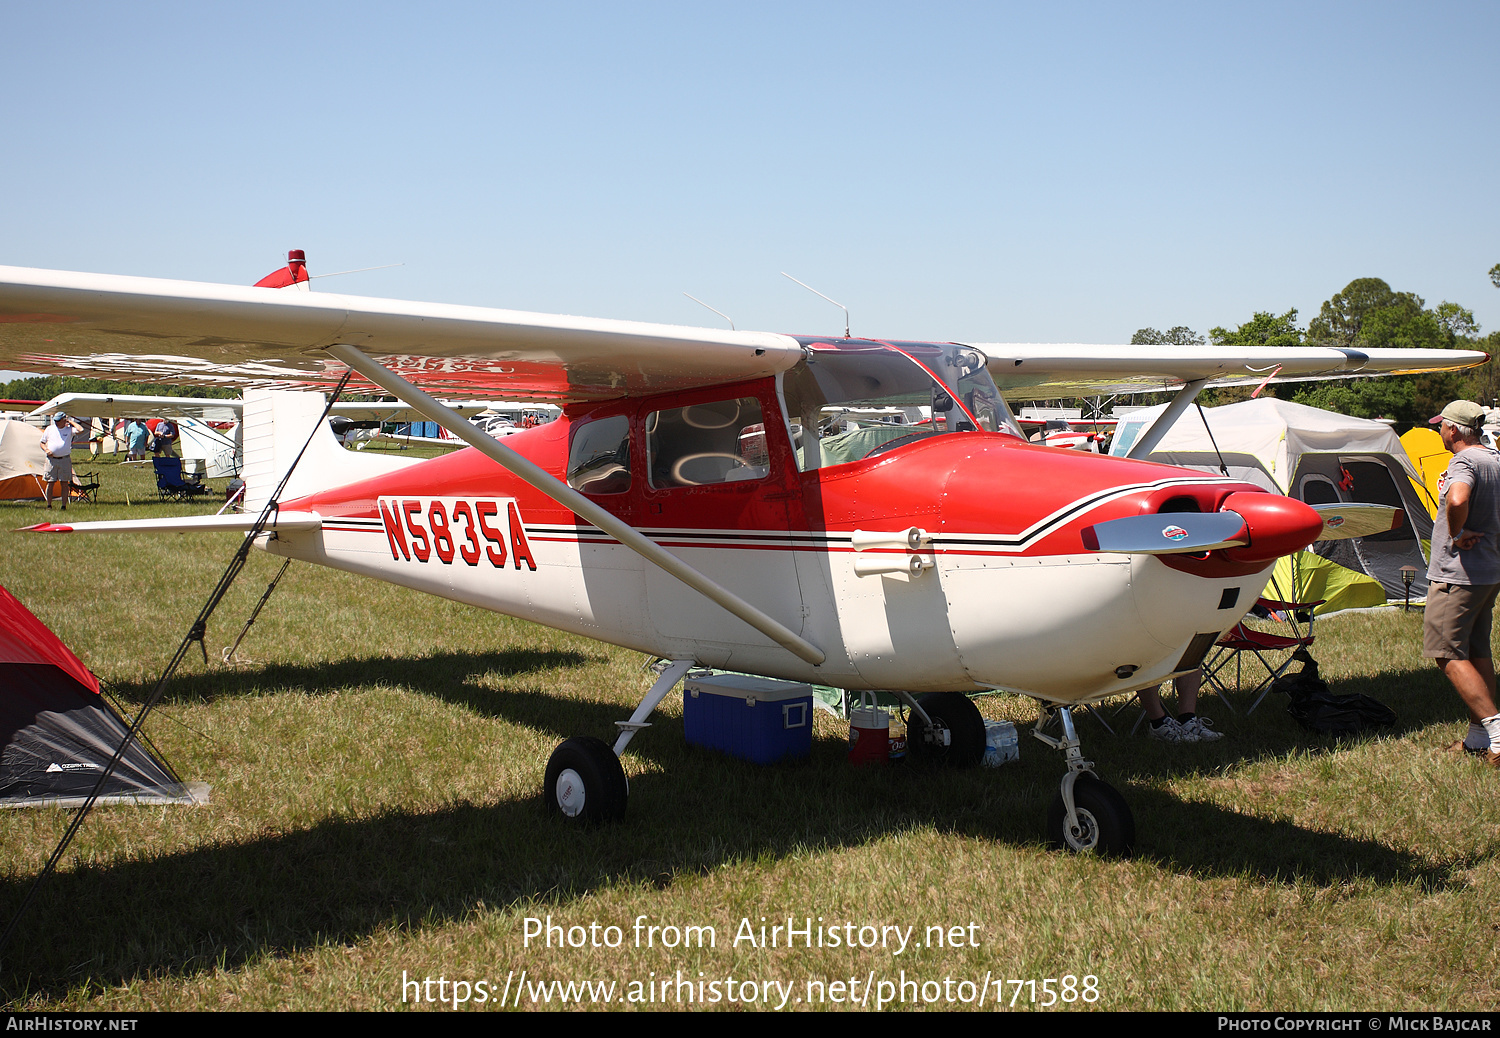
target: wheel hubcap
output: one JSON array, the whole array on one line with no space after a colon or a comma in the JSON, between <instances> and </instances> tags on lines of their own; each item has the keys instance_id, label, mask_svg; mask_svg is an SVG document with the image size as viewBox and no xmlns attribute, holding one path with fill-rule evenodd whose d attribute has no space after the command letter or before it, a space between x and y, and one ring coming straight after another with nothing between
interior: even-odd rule
<instances>
[{"instance_id":1,"label":"wheel hubcap","mask_svg":"<svg viewBox=\"0 0 1500 1038\"><path fill-rule=\"evenodd\" d=\"M581 813L584 807L586 796L583 782L580 775L573 769L567 768L559 774L556 781L555 792L558 807L562 814L570 818L575 817Z\"/></svg>"},{"instance_id":2,"label":"wheel hubcap","mask_svg":"<svg viewBox=\"0 0 1500 1038\"><path fill-rule=\"evenodd\" d=\"M1076 850L1082 851L1094 849L1098 843L1099 834L1097 822L1091 812L1075 808L1078 820L1078 828L1069 831L1068 838L1070 845Z\"/></svg>"}]
</instances>

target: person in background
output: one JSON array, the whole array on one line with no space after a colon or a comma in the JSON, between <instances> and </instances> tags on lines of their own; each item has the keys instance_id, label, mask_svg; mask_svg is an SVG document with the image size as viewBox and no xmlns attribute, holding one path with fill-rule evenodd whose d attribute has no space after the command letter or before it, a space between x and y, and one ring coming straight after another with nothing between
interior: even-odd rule
<instances>
[{"instance_id":1,"label":"person in background","mask_svg":"<svg viewBox=\"0 0 1500 1038\"><path fill-rule=\"evenodd\" d=\"M71 454L74 435L86 432L78 423L59 410L43 434L41 444L46 456L46 464L43 475L47 509L51 510L54 484L61 483L61 510L67 510L69 491L73 475Z\"/></svg>"},{"instance_id":2,"label":"person in background","mask_svg":"<svg viewBox=\"0 0 1500 1038\"><path fill-rule=\"evenodd\" d=\"M146 455L149 432L144 420L136 418L129 421L126 427L126 433L128 456L128 460L135 461L143 461Z\"/></svg>"},{"instance_id":3,"label":"person in background","mask_svg":"<svg viewBox=\"0 0 1500 1038\"><path fill-rule=\"evenodd\" d=\"M1454 455L1439 482L1439 504L1434 524L1428 574L1430 583L1424 615L1423 656L1433 659L1468 708L1470 723L1466 737L1448 748L1454 752L1467 753L1494 768L1500 768L1500 713L1496 707L1496 679L1490 641L1493 606L1500 589L1500 455L1483 445L1481 435L1486 411L1473 401L1456 400L1429 422L1439 425L1443 443Z\"/></svg>"},{"instance_id":4,"label":"person in background","mask_svg":"<svg viewBox=\"0 0 1500 1038\"><path fill-rule=\"evenodd\" d=\"M154 456L175 457L175 445L178 438L177 426L169 419L163 418L156 425L152 450Z\"/></svg>"},{"instance_id":5,"label":"person in background","mask_svg":"<svg viewBox=\"0 0 1500 1038\"><path fill-rule=\"evenodd\" d=\"M1223 733L1212 731L1212 719L1198 717L1196 713L1197 700L1202 681L1202 671L1198 670L1177 678L1174 682L1177 694L1179 713L1175 718L1167 714L1161 701L1159 687L1141 690L1140 697L1149 725L1147 733L1151 738L1166 742L1180 743L1213 741L1223 738Z\"/></svg>"}]
</instances>

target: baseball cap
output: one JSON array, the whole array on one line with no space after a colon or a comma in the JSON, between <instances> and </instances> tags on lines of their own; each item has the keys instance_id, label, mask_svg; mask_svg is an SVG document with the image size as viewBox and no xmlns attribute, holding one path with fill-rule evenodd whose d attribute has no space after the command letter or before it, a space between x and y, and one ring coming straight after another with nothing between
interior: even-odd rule
<instances>
[{"instance_id":1,"label":"baseball cap","mask_svg":"<svg viewBox=\"0 0 1500 1038\"><path fill-rule=\"evenodd\" d=\"M60 411L54 415L54 422L61 422L67 420L68 417L64 412Z\"/></svg>"},{"instance_id":2,"label":"baseball cap","mask_svg":"<svg viewBox=\"0 0 1500 1038\"><path fill-rule=\"evenodd\" d=\"M1441 413L1430 420L1428 424L1437 424L1444 420L1465 428L1478 429L1483 425L1487 411L1480 405L1472 401L1464 400L1455 400L1444 407Z\"/></svg>"}]
</instances>

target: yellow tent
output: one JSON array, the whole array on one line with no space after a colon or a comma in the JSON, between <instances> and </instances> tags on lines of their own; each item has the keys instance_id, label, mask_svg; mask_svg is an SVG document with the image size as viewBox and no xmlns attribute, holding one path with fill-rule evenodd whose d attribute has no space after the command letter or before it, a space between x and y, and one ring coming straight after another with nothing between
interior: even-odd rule
<instances>
[{"instance_id":1,"label":"yellow tent","mask_svg":"<svg viewBox=\"0 0 1500 1038\"><path fill-rule=\"evenodd\" d=\"M1430 517L1435 518L1439 497L1438 480L1454 455L1443 447L1440 434L1430 428L1414 427L1400 437L1400 441L1413 466L1421 476L1422 482L1413 480L1421 499L1428 509Z\"/></svg>"},{"instance_id":2,"label":"yellow tent","mask_svg":"<svg viewBox=\"0 0 1500 1038\"><path fill-rule=\"evenodd\" d=\"M1309 551L1302 551L1279 559L1273 572L1272 582L1263 593L1263 597L1300 602L1324 601L1315 611L1320 616L1346 609L1384 606L1388 600L1384 586L1372 577L1330 561ZM1414 601L1421 601L1421 595L1414 595Z\"/></svg>"}]
</instances>

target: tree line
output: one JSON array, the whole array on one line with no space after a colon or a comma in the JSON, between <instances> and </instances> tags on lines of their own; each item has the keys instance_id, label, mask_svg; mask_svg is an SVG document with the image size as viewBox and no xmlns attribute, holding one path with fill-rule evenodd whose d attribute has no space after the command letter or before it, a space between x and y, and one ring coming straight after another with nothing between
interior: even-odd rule
<instances>
[{"instance_id":1,"label":"tree line","mask_svg":"<svg viewBox=\"0 0 1500 1038\"><path fill-rule=\"evenodd\" d=\"M1318 315L1302 328L1296 308L1281 314L1255 312L1250 320L1234 328L1211 327L1207 339L1182 325L1164 331L1143 327L1132 336L1131 344L1207 344L1230 346L1329 346L1359 349L1382 348L1465 349L1500 354L1500 332L1483 336L1471 310L1447 300L1429 308L1422 297L1412 292L1397 291L1381 278L1357 278L1322 304ZM1262 394L1363 418L1388 418L1407 425L1424 422L1454 398L1467 398L1495 407L1497 390L1496 360L1474 369L1418 375L1269 385ZM1206 407L1248 399L1254 387L1228 387L1203 391L1199 399ZM1499 263L1488 272L1492 283L1500 289Z\"/></svg>"},{"instance_id":2,"label":"tree line","mask_svg":"<svg viewBox=\"0 0 1500 1038\"><path fill-rule=\"evenodd\" d=\"M228 399L238 398L240 389L221 386L188 386L140 383L71 376L28 376L0 384L0 399L46 401L64 393L81 393L115 395L146 395Z\"/></svg>"}]
</instances>

